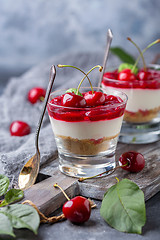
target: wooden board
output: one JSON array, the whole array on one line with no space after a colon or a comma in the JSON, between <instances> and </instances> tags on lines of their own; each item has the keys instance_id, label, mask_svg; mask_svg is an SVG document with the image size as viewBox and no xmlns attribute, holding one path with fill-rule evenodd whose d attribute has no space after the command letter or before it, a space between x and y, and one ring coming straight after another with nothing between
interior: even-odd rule
<instances>
[{"instance_id":1,"label":"wooden board","mask_svg":"<svg viewBox=\"0 0 160 240\"><path fill-rule=\"evenodd\" d=\"M121 153L131 150L134 150L142 153L145 157L146 163L145 168L141 172L137 173L130 173L121 169L116 170L114 173L105 177L101 178L87 180L83 182L79 182L76 178L69 177L61 173L58 169L58 157L56 154L54 158L48 160L46 164L42 166L40 172L51 177L48 178L39 183L36 184L31 188L25 191L25 199L28 199L34 202L42 212L48 215L53 212L60 207L66 200L65 198L59 189L53 187L54 183L58 183L66 192L71 198L79 194L88 197L95 199L102 200L103 196L107 189L116 183L115 177L118 177L120 179L127 178L133 181L144 191L145 199L147 200L157 193L160 189L160 142L144 145L118 144L116 154L116 159L117 161Z\"/></svg>"}]
</instances>

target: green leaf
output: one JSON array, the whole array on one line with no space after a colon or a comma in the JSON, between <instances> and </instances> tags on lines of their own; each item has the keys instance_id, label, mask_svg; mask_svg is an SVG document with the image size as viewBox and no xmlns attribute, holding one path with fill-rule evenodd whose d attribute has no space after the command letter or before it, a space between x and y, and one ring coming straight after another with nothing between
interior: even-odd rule
<instances>
[{"instance_id":1,"label":"green leaf","mask_svg":"<svg viewBox=\"0 0 160 240\"><path fill-rule=\"evenodd\" d=\"M36 234L40 223L40 219L38 214L36 210L32 207L27 205L19 204L14 204L9 206L1 208L0 213L0 222L1 220L2 222L1 217L3 214L7 216L10 219L12 227L17 229L26 228L32 231Z\"/></svg>"},{"instance_id":2,"label":"green leaf","mask_svg":"<svg viewBox=\"0 0 160 240\"><path fill-rule=\"evenodd\" d=\"M14 232L13 234L13 229L10 219L5 214L1 213L0 214L0 234L7 235L9 235L15 237Z\"/></svg>"},{"instance_id":3,"label":"green leaf","mask_svg":"<svg viewBox=\"0 0 160 240\"><path fill-rule=\"evenodd\" d=\"M120 72L125 69L131 69L132 70L134 65L133 64L124 63L120 64L120 65L118 69L118 72ZM137 66L136 68L135 66L133 73L136 74L137 74L138 70Z\"/></svg>"},{"instance_id":4,"label":"green leaf","mask_svg":"<svg viewBox=\"0 0 160 240\"><path fill-rule=\"evenodd\" d=\"M18 189L11 189L6 193L5 198L2 202L1 201L0 207L7 205L16 201L18 201L23 198L24 194L22 190Z\"/></svg>"},{"instance_id":5,"label":"green leaf","mask_svg":"<svg viewBox=\"0 0 160 240\"><path fill-rule=\"evenodd\" d=\"M112 53L113 54L117 56L122 62L131 63L129 64L134 64L135 62L135 61L134 57L122 49L123 48L117 47L112 48L114 47L110 48L110 50Z\"/></svg>"},{"instance_id":6,"label":"green leaf","mask_svg":"<svg viewBox=\"0 0 160 240\"><path fill-rule=\"evenodd\" d=\"M146 212L145 207L144 194L143 193L135 183L127 179L123 179L123 180L119 182L110 188L104 196L100 210L100 214L109 225L118 230L124 232L141 234L142 230L142 225L143 227L146 221Z\"/></svg>"},{"instance_id":7,"label":"green leaf","mask_svg":"<svg viewBox=\"0 0 160 240\"><path fill-rule=\"evenodd\" d=\"M77 93L77 89L75 88L71 88L67 90L66 93L70 93L68 92L74 93L81 96L83 96L78 90L78 94Z\"/></svg>"},{"instance_id":8,"label":"green leaf","mask_svg":"<svg viewBox=\"0 0 160 240\"><path fill-rule=\"evenodd\" d=\"M133 137L131 142L134 143L136 141L136 137Z\"/></svg>"},{"instance_id":9,"label":"green leaf","mask_svg":"<svg viewBox=\"0 0 160 240\"><path fill-rule=\"evenodd\" d=\"M7 191L8 189L9 184L9 180L8 177L4 176L5 175L0 175L0 196L4 195Z\"/></svg>"}]
</instances>

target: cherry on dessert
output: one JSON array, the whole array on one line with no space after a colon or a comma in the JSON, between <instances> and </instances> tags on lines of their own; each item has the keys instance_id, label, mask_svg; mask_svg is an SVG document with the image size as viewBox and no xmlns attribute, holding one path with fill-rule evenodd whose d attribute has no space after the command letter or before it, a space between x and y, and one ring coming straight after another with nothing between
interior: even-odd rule
<instances>
[{"instance_id":1,"label":"cherry on dessert","mask_svg":"<svg viewBox=\"0 0 160 240\"><path fill-rule=\"evenodd\" d=\"M50 101L51 104L60 105L61 105L62 100L63 96L62 94L62 96L58 96L54 98Z\"/></svg>"},{"instance_id":2,"label":"cherry on dessert","mask_svg":"<svg viewBox=\"0 0 160 240\"><path fill-rule=\"evenodd\" d=\"M10 132L11 136L24 136L29 134L30 132L30 127L26 122L20 121L15 121L11 123L10 128Z\"/></svg>"},{"instance_id":3,"label":"cherry on dessert","mask_svg":"<svg viewBox=\"0 0 160 240\"><path fill-rule=\"evenodd\" d=\"M46 90L42 88L38 87L37 87L30 89L30 91L28 93L28 101L33 104L34 104L39 100L40 100L44 99L46 92Z\"/></svg>"},{"instance_id":4,"label":"cherry on dessert","mask_svg":"<svg viewBox=\"0 0 160 240\"><path fill-rule=\"evenodd\" d=\"M92 91L90 91L84 94L84 96L85 100L87 104L87 106L99 106L104 104L105 100L105 94L101 92L95 91L93 94Z\"/></svg>"},{"instance_id":5,"label":"cherry on dessert","mask_svg":"<svg viewBox=\"0 0 160 240\"><path fill-rule=\"evenodd\" d=\"M86 106L86 102L83 96L77 95L74 93L72 93L68 92L70 93L65 93L63 96L62 101L62 105L66 107L73 107L82 108Z\"/></svg>"},{"instance_id":6,"label":"cherry on dessert","mask_svg":"<svg viewBox=\"0 0 160 240\"><path fill-rule=\"evenodd\" d=\"M140 70L137 75L137 79L140 80L144 81L145 80L149 80L151 76L151 72L142 70Z\"/></svg>"},{"instance_id":7,"label":"cherry on dessert","mask_svg":"<svg viewBox=\"0 0 160 240\"><path fill-rule=\"evenodd\" d=\"M105 98L105 104L106 104L110 103L108 104L112 103L115 104L116 103L120 103L124 101L120 98L120 97L112 95L107 95L106 93Z\"/></svg>"},{"instance_id":8,"label":"cherry on dessert","mask_svg":"<svg viewBox=\"0 0 160 240\"><path fill-rule=\"evenodd\" d=\"M82 223L86 222L90 218L91 210L91 206L89 200L81 196L78 196L68 201L63 205L63 210L62 208L63 213L67 219L74 223Z\"/></svg>"},{"instance_id":9,"label":"cherry on dessert","mask_svg":"<svg viewBox=\"0 0 160 240\"><path fill-rule=\"evenodd\" d=\"M135 65L135 68L133 64L125 63L121 63L123 64L120 64L118 68L118 72L122 72L120 71L127 69L131 69L132 73L137 74L138 70L138 69Z\"/></svg>"},{"instance_id":10,"label":"cherry on dessert","mask_svg":"<svg viewBox=\"0 0 160 240\"><path fill-rule=\"evenodd\" d=\"M126 152L121 155L119 159L119 164L120 166L125 165L127 166L124 166L121 168L130 172L135 172L135 173L139 172L143 169L145 165L145 161L144 156L140 153L133 151L128 151L130 152Z\"/></svg>"},{"instance_id":11,"label":"cherry on dessert","mask_svg":"<svg viewBox=\"0 0 160 240\"><path fill-rule=\"evenodd\" d=\"M131 69L125 69L121 71L118 75L118 80L125 81L132 81L136 80L136 79L135 75L131 72Z\"/></svg>"},{"instance_id":12,"label":"cherry on dessert","mask_svg":"<svg viewBox=\"0 0 160 240\"><path fill-rule=\"evenodd\" d=\"M118 71L116 70L112 72L106 72L104 73L103 78L116 79L117 79Z\"/></svg>"},{"instance_id":13,"label":"cherry on dessert","mask_svg":"<svg viewBox=\"0 0 160 240\"><path fill-rule=\"evenodd\" d=\"M88 76L88 74L94 70L95 68L99 68L100 73L101 72L103 68L102 66L98 65L92 68L86 73L82 70L81 69L71 65L64 65L58 64L57 66L61 68L66 67L70 67L74 68L78 70L85 75L81 81L80 82L77 88L78 89L72 88L68 89L67 92L76 93L74 94L79 95L83 97L83 96L79 91L80 88L82 83L83 83L84 79L87 78L90 84L90 85L92 92L93 93L94 93L93 88L93 87L90 80Z\"/></svg>"}]
</instances>

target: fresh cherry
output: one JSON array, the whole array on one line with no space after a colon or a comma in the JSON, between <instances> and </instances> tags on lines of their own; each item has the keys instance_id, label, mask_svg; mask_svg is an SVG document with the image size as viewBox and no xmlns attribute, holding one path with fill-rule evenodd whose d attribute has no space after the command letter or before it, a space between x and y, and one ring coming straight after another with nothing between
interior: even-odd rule
<instances>
[{"instance_id":1,"label":"fresh cherry","mask_svg":"<svg viewBox=\"0 0 160 240\"><path fill-rule=\"evenodd\" d=\"M67 219L74 223L82 223L86 222L90 218L91 210L91 206L89 200L81 196L77 196L68 201L63 205L63 210L62 208L63 213Z\"/></svg>"},{"instance_id":2,"label":"fresh cherry","mask_svg":"<svg viewBox=\"0 0 160 240\"><path fill-rule=\"evenodd\" d=\"M109 104L113 103L111 104L120 103L124 101L120 98L120 97L112 95L107 95L106 93L105 98L105 105Z\"/></svg>"},{"instance_id":3,"label":"fresh cherry","mask_svg":"<svg viewBox=\"0 0 160 240\"><path fill-rule=\"evenodd\" d=\"M160 39L158 39L150 44L142 51L140 49L136 43L130 38L128 37L127 39L131 42L132 42L139 52L140 53L136 61L131 69L127 68L127 67L123 70L119 72L118 76L118 80L127 81L132 81L136 80L136 77L137 77L138 80L149 80L154 79L151 76L151 74L149 70L148 72L146 65L143 54L144 54L145 51L152 46L157 43L160 43ZM139 63L140 58L142 58L143 64L143 70L142 70L138 72L137 76L134 75L133 73L137 74L135 72L135 71L137 67L138 61ZM124 62L123 66L125 64Z\"/></svg>"},{"instance_id":4,"label":"fresh cherry","mask_svg":"<svg viewBox=\"0 0 160 240\"><path fill-rule=\"evenodd\" d=\"M58 96L54 98L50 101L51 104L60 105L61 105L62 100L63 96L62 94L62 96Z\"/></svg>"},{"instance_id":5,"label":"fresh cherry","mask_svg":"<svg viewBox=\"0 0 160 240\"><path fill-rule=\"evenodd\" d=\"M103 93L99 92L94 94L93 87L90 80L88 76L88 74L96 68L99 68L100 73L101 72L103 68L102 66L98 65L92 68L86 73L80 69L74 66L68 65L64 65L58 64L60 65L56 65L61 68L64 67L71 67L76 69L83 73L85 75L78 85L77 89L75 88L71 88L67 90L63 97L62 101L62 105L68 107L78 107L82 108L86 106L86 105L91 106L96 106L101 104L101 102L105 103L105 98L103 95ZM81 85L86 77L87 77L88 81L89 81L90 85L92 91L88 94L89 96L87 97L86 95L86 100L84 99L85 93L84 95L79 92ZM86 101L87 99L88 103L87 105L86 102ZM93 105L94 104L96 105Z\"/></svg>"},{"instance_id":6,"label":"fresh cherry","mask_svg":"<svg viewBox=\"0 0 160 240\"><path fill-rule=\"evenodd\" d=\"M148 71L140 70L137 74L137 79L140 80L144 81L145 80L149 80L151 76L151 73Z\"/></svg>"},{"instance_id":7,"label":"fresh cherry","mask_svg":"<svg viewBox=\"0 0 160 240\"><path fill-rule=\"evenodd\" d=\"M122 70L121 72L119 72L118 76L118 80L125 81L132 81L136 80L136 79L135 75L131 72L131 69L126 69Z\"/></svg>"},{"instance_id":8,"label":"fresh cherry","mask_svg":"<svg viewBox=\"0 0 160 240\"><path fill-rule=\"evenodd\" d=\"M90 92L86 92L84 95L85 101L86 99L87 106L96 106L103 105L105 101L105 97L104 93L100 92L97 91L97 92L92 93L92 91L88 91Z\"/></svg>"},{"instance_id":9,"label":"fresh cherry","mask_svg":"<svg viewBox=\"0 0 160 240\"><path fill-rule=\"evenodd\" d=\"M125 165L127 166L124 166L121 168L130 172L139 172L143 169L145 165L145 161L144 156L140 153L133 151L128 151L130 152L126 152L121 155L119 159L119 164L120 166Z\"/></svg>"},{"instance_id":10,"label":"fresh cherry","mask_svg":"<svg viewBox=\"0 0 160 240\"><path fill-rule=\"evenodd\" d=\"M10 128L10 132L11 136L24 136L29 134L30 132L30 127L26 122L20 121L15 121L11 123Z\"/></svg>"},{"instance_id":11,"label":"fresh cherry","mask_svg":"<svg viewBox=\"0 0 160 240\"><path fill-rule=\"evenodd\" d=\"M66 107L73 107L82 108L86 106L86 102L84 98L85 97L83 97L79 95L74 94L76 93L72 93L68 92L70 93L65 93L62 99L62 105Z\"/></svg>"},{"instance_id":12,"label":"fresh cherry","mask_svg":"<svg viewBox=\"0 0 160 240\"><path fill-rule=\"evenodd\" d=\"M69 199L69 198L62 188L56 183L54 186L55 188L59 188L67 199L68 200L63 206L62 210L65 217L69 220L74 223L83 223L87 221L90 217L91 211L91 205L89 201L89 200L84 197L80 196L77 196L71 199Z\"/></svg>"},{"instance_id":13,"label":"fresh cherry","mask_svg":"<svg viewBox=\"0 0 160 240\"><path fill-rule=\"evenodd\" d=\"M88 179L92 179L96 177L101 177L108 172L121 168L130 172L135 173L139 172L143 169L145 165L145 161L144 156L140 153L134 151L130 151L122 154L119 159L119 166L117 166L114 168L98 174L90 177L85 177L79 178L79 180L77 181L81 182Z\"/></svg>"},{"instance_id":14,"label":"fresh cherry","mask_svg":"<svg viewBox=\"0 0 160 240\"><path fill-rule=\"evenodd\" d=\"M103 78L116 79L117 79L118 73L118 72L116 69L115 71L109 72L105 72L103 76Z\"/></svg>"},{"instance_id":15,"label":"fresh cherry","mask_svg":"<svg viewBox=\"0 0 160 240\"><path fill-rule=\"evenodd\" d=\"M36 88L32 88L28 93L28 101L33 104L34 104L39 100L43 100L45 96L46 92L46 90L42 88L38 87L34 87Z\"/></svg>"},{"instance_id":16,"label":"fresh cherry","mask_svg":"<svg viewBox=\"0 0 160 240\"><path fill-rule=\"evenodd\" d=\"M141 76L137 76L140 77L137 79L141 80L145 80L148 79L147 73L144 72L147 72L147 69L145 61L144 56L145 51L155 44L158 43L160 43L160 39L158 39L155 41L151 43L145 48L141 51L137 44L129 37L127 39L136 47L139 52L139 55L135 62L133 66L132 71L133 72L137 66L138 62L139 62L140 58L142 58L143 66L143 70L142 74L140 73L139 75Z\"/></svg>"}]
</instances>

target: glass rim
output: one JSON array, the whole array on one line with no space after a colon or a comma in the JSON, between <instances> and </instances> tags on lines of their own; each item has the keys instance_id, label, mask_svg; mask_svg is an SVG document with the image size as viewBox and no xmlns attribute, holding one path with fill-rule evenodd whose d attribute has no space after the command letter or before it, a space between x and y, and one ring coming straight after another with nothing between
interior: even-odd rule
<instances>
[{"instance_id":1,"label":"glass rim","mask_svg":"<svg viewBox=\"0 0 160 240\"><path fill-rule=\"evenodd\" d=\"M52 95L57 93L60 92L64 91L64 94L67 89L68 91L68 88L64 89L60 89L56 90L51 93L50 94L49 99L47 105L50 106L58 108L61 108L71 110L87 111L91 110L104 109L110 109L114 107L124 106L127 103L128 97L124 92L115 90L106 90L100 87L93 87L93 91L95 89L99 89L103 92L107 94L107 92L113 93L108 95L113 95L119 97L124 101L120 103L116 103L112 105L104 105L92 107L79 108L77 107L69 107L58 105L51 103L50 102L51 99L50 98ZM92 89L89 87L82 87L79 89ZM125 97L124 98L123 100L121 96ZM117 95L113 94L116 93L117 93Z\"/></svg>"}]
</instances>

